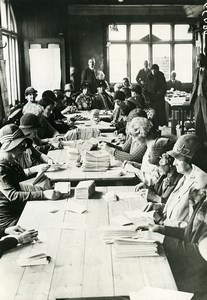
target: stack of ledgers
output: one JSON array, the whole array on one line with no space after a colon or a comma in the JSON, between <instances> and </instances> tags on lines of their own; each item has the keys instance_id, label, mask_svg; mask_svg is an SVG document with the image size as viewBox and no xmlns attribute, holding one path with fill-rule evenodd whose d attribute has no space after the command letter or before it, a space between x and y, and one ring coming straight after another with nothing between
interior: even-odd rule
<instances>
[{"instance_id":1,"label":"stack of ledgers","mask_svg":"<svg viewBox=\"0 0 207 300\"><path fill-rule=\"evenodd\" d=\"M89 151L85 150L82 157L82 167L83 171L86 171L91 172L96 171L105 172L110 166L110 156L107 152L102 150L98 151Z\"/></svg>"},{"instance_id":2,"label":"stack of ledgers","mask_svg":"<svg viewBox=\"0 0 207 300\"><path fill-rule=\"evenodd\" d=\"M158 256L158 246L156 242L152 240L145 240L129 238L123 238L119 239L114 239L114 244L115 250L117 257L121 258L124 257L131 257L150 256Z\"/></svg>"},{"instance_id":3,"label":"stack of ledgers","mask_svg":"<svg viewBox=\"0 0 207 300\"><path fill-rule=\"evenodd\" d=\"M94 180L89 180L87 181L80 181L76 187L75 190L75 197L79 199L88 199L94 194L95 190L95 184Z\"/></svg>"}]
</instances>

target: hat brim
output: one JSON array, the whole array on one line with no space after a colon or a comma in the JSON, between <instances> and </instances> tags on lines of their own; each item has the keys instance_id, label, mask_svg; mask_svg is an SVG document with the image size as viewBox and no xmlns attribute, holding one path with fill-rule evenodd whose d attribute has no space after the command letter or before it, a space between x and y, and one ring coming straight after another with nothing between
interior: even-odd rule
<instances>
[{"instance_id":1,"label":"hat brim","mask_svg":"<svg viewBox=\"0 0 207 300\"><path fill-rule=\"evenodd\" d=\"M11 142L8 146L4 144L2 144L1 149L2 150L8 152L12 150L22 143L24 140L27 143L28 147L32 146L32 140L29 138L25 137L21 137L16 139L15 139L11 141Z\"/></svg>"},{"instance_id":2,"label":"hat brim","mask_svg":"<svg viewBox=\"0 0 207 300\"><path fill-rule=\"evenodd\" d=\"M168 154L174 158L176 158L176 159L184 161L189 163L190 162L190 158L184 156L179 153L176 152L172 150L166 152L168 153Z\"/></svg>"}]
</instances>

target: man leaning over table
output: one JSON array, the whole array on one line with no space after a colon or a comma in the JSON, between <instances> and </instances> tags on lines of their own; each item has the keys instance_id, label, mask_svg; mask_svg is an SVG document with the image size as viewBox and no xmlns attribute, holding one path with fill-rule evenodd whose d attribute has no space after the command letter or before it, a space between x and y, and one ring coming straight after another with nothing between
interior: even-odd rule
<instances>
[{"instance_id":1,"label":"man leaning over table","mask_svg":"<svg viewBox=\"0 0 207 300\"><path fill-rule=\"evenodd\" d=\"M194 74L193 88L191 98L191 104L194 105L195 125L195 129L196 133L201 139L207 143L207 67L206 69L207 61L206 56L202 53L200 53L197 57L197 67Z\"/></svg>"}]
</instances>

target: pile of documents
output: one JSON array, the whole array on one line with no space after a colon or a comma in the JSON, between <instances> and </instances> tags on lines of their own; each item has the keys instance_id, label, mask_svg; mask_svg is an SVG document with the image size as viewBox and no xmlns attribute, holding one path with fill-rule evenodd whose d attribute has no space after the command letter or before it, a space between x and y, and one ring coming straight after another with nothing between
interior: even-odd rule
<instances>
[{"instance_id":1,"label":"pile of documents","mask_svg":"<svg viewBox=\"0 0 207 300\"><path fill-rule=\"evenodd\" d=\"M131 238L136 237L137 233L134 229L134 226L129 226L125 227L121 226L104 226L99 229L102 231L102 237L105 242L105 243L109 244L114 243L114 240L121 238Z\"/></svg>"},{"instance_id":2,"label":"pile of documents","mask_svg":"<svg viewBox=\"0 0 207 300\"><path fill-rule=\"evenodd\" d=\"M86 181L80 181L76 187L75 190L75 198L80 199L89 199L95 192L95 181L93 180L90 180Z\"/></svg>"},{"instance_id":3,"label":"pile of documents","mask_svg":"<svg viewBox=\"0 0 207 300\"><path fill-rule=\"evenodd\" d=\"M114 239L114 244L115 250L117 257L121 258L124 257L131 257L150 256L158 256L158 246L156 242L152 240L133 239L131 238L123 238L119 239Z\"/></svg>"},{"instance_id":4,"label":"pile of documents","mask_svg":"<svg viewBox=\"0 0 207 300\"><path fill-rule=\"evenodd\" d=\"M47 255L46 251L40 251L34 250L29 253L25 253L21 255L17 261L19 265L23 267L24 266L28 266L43 265L47 264L50 262L51 258L49 255Z\"/></svg>"},{"instance_id":5,"label":"pile of documents","mask_svg":"<svg viewBox=\"0 0 207 300\"><path fill-rule=\"evenodd\" d=\"M99 150L101 151L84 151L84 153L82 159L83 163L82 166L83 171L86 171L91 172L96 171L105 172L110 166L110 155L105 151Z\"/></svg>"}]
</instances>

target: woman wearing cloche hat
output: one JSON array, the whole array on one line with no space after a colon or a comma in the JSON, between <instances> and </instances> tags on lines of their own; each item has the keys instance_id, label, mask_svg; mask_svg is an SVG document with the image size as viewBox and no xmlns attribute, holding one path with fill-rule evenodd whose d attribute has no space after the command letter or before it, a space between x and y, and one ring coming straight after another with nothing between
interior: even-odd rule
<instances>
[{"instance_id":1,"label":"woman wearing cloche hat","mask_svg":"<svg viewBox=\"0 0 207 300\"><path fill-rule=\"evenodd\" d=\"M32 144L32 141L24 135L22 131L14 124L6 125L0 129L0 146L1 144L0 153L0 226L2 229L16 224L24 208L26 201L32 200L53 199L58 199L61 197L61 193L53 191L55 190L35 191L27 192L21 191L20 182L26 179L31 176L34 171L32 168L24 170L17 162L16 159L21 156L23 151ZM35 173L41 170L36 169Z\"/></svg>"}]
</instances>

